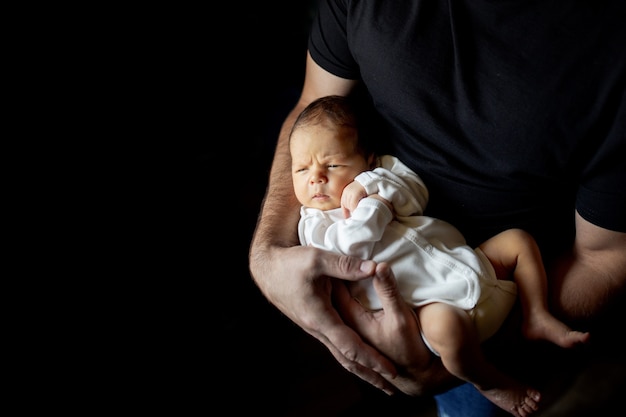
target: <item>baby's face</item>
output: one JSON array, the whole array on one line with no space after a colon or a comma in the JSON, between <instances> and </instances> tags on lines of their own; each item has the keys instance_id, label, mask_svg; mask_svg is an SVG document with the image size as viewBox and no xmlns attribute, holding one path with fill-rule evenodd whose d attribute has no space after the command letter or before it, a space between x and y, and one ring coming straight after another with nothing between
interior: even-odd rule
<instances>
[{"instance_id":1,"label":"baby's face","mask_svg":"<svg viewBox=\"0 0 626 417\"><path fill-rule=\"evenodd\" d=\"M356 149L356 132L352 129L344 127L336 127L325 124L319 125L303 126L292 133L290 148L292 159L292 176L295 194L302 205L323 210L328 210L340 207L342 191L346 185L352 182L357 175L369 168L366 159Z\"/></svg>"}]
</instances>

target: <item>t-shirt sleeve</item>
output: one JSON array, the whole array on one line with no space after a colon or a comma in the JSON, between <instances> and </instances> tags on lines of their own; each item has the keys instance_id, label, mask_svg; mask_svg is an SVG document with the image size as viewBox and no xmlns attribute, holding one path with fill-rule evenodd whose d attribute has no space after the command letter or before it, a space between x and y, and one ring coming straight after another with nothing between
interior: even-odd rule
<instances>
[{"instance_id":1,"label":"t-shirt sleeve","mask_svg":"<svg viewBox=\"0 0 626 417\"><path fill-rule=\"evenodd\" d=\"M319 65L327 71L339 77L354 80L359 78L359 69L349 49L347 37L347 5L348 1L340 0L323 0L319 2L317 14L312 23L308 44L308 48L312 58Z\"/></svg>"},{"instance_id":2,"label":"t-shirt sleeve","mask_svg":"<svg viewBox=\"0 0 626 417\"><path fill-rule=\"evenodd\" d=\"M596 141L598 148L590 150L594 154L583 171L583 175L576 199L576 209L583 218L596 225L614 231L626 232L626 91L622 90L621 101L610 129L601 142Z\"/></svg>"}]
</instances>

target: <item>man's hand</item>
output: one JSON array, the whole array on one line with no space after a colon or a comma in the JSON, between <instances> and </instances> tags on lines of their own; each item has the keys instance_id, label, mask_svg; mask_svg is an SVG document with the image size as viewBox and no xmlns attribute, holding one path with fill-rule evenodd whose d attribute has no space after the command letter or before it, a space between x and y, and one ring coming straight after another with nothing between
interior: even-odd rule
<instances>
[{"instance_id":1,"label":"man's hand","mask_svg":"<svg viewBox=\"0 0 626 417\"><path fill-rule=\"evenodd\" d=\"M263 264L259 263L260 259L251 258L251 270L259 287L270 301L290 319L324 344L343 367L373 385L389 394L394 392L393 386L388 382L396 376L396 370L392 363L374 348L370 346L352 329L346 325L332 304L331 297L333 290L333 277L354 281L370 277L375 273L376 262L363 260L353 257L340 255L310 247L295 246L288 248L273 248L270 255L264 257ZM266 272L264 276L260 276L260 272Z\"/></svg>"},{"instance_id":2,"label":"man's hand","mask_svg":"<svg viewBox=\"0 0 626 417\"><path fill-rule=\"evenodd\" d=\"M366 310L351 297L345 283L337 282L334 290L334 299L340 313L347 323L367 341L394 362L399 372L398 376L387 380L405 394L414 396L434 394L451 387L458 381L447 372L439 359L428 350L421 337L418 320L411 306L403 300L399 292L396 281L388 264L383 262L377 265L374 281L374 286L384 309L377 311Z\"/></svg>"}]
</instances>

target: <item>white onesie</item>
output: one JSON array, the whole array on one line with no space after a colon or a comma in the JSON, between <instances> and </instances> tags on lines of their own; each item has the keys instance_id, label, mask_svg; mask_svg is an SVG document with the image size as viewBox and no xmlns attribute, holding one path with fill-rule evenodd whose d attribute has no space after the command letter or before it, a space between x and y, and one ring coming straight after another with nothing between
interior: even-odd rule
<instances>
[{"instance_id":1,"label":"white onesie","mask_svg":"<svg viewBox=\"0 0 626 417\"><path fill-rule=\"evenodd\" d=\"M443 302L466 310L474 320L481 342L493 335L505 320L516 299L516 285L513 281L497 279L494 269L480 249L472 249L458 230L447 222L422 215L428 199L426 187L418 176L396 158L388 155L379 158L379 167L360 174L354 179L364 186L368 195L377 193L392 204L396 212L396 218L384 203L373 198L363 198L348 219L344 219L341 208L325 211L302 206L298 230L300 243L335 252L381 262L388 262L397 280L400 293L405 300L415 306L421 306L434 302ZM371 279L350 283L350 293L366 307L372 309L382 308Z\"/></svg>"}]
</instances>

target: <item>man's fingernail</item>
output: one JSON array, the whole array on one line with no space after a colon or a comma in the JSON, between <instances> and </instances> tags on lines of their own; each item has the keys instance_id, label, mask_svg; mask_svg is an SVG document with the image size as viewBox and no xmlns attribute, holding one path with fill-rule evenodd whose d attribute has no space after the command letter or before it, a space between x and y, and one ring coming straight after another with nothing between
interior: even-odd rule
<instances>
[{"instance_id":1,"label":"man's fingernail","mask_svg":"<svg viewBox=\"0 0 626 417\"><path fill-rule=\"evenodd\" d=\"M375 269L375 262L368 260L366 261L362 261L360 266L360 270L363 272L369 273L373 273Z\"/></svg>"}]
</instances>

